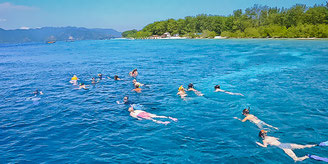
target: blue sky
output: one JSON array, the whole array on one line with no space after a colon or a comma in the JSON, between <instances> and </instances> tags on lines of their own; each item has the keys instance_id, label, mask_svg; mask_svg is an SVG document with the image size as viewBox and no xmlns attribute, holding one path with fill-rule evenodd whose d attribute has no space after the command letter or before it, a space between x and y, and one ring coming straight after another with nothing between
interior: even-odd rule
<instances>
[{"instance_id":1,"label":"blue sky","mask_svg":"<svg viewBox=\"0 0 328 164\"><path fill-rule=\"evenodd\" d=\"M244 9L251 7L255 4L266 5L272 7L283 7L288 8L296 4L305 4L312 7L315 4L325 4L327 0L92 0L6 0L0 0L0 28L8 29L27 28L34 28L48 26L60 27L67 26L72 26L92 28L112 28L119 31L123 31L131 29L141 29L146 25L155 21L164 20L170 18L183 18L186 16L194 16L198 14L227 15L232 14L233 10L240 9Z\"/></svg>"}]
</instances>

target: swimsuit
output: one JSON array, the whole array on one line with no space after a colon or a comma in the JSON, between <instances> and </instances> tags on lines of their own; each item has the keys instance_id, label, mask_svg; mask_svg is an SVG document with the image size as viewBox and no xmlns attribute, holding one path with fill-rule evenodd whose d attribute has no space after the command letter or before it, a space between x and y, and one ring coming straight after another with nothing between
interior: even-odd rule
<instances>
[{"instance_id":1,"label":"swimsuit","mask_svg":"<svg viewBox=\"0 0 328 164\"><path fill-rule=\"evenodd\" d=\"M292 147L290 143L281 143L281 144L276 147L278 147L282 149L292 149Z\"/></svg>"},{"instance_id":2,"label":"swimsuit","mask_svg":"<svg viewBox=\"0 0 328 164\"><path fill-rule=\"evenodd\" d=\"M136 116L143 118L149 118L150 116L150 114L146 112L141 112Z\"/></svg>"},{"instance_id":3,"label":"swimsuit","mask_svg":"<svg viewBox=\"0 0 328 164\"><path fill-rule=\"evenodd\" d=\"M263 129L263 126L266 124L262 121L259 122L255 124L261 129Z\"/></svg>"}]
</instances>

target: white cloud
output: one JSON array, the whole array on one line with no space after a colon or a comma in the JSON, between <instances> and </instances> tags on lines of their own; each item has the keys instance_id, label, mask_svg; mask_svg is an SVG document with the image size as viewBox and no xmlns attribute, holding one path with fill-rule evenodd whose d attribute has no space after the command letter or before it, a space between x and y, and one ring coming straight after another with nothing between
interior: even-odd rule
<instances>
[{"instance_id":1,"label":"white cloud","mask_svg":"<svg viewBox=\"0 0 328 164\"><path fill-rule=\"evenodd\" d=\"M25 30L31 29L28 27L22 26L24 27L20 27L20 29Z\"/></svg>"},{"instance_id":2,"label":"white cloud","mask_svg":"<svg viewBox=\"0 0 328 164\"><path fill-rule=\"evenodd\" d=\"M6 19L0 18L0 22L4 22L8 20Z\"/></svg>"},{"instance_id":3,"label":"white cloud","mask_svg":"<svg viewBox=\"0 0 328 164\"><path fill-rule=\"evenodd\" d=\"M11 3L7 2L3 2L5 3L1 3L0 6L0 11L3 10L26 10L24 11L29 10L34 10L38 8L34 7L19 5L15 5Z\"/></svg>"}]
</instances>

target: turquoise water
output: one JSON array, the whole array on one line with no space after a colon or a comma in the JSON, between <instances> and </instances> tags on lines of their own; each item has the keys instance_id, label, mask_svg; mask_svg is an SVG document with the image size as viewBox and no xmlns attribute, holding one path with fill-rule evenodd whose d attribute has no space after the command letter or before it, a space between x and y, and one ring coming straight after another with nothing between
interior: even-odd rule
<instances>
[{"instance_id":1,"label":"turquoise water","mask_svg":"<svg viewBox=\"0 0 328 164\"><path fill-rule=\"evenodd\" d=\"M106 41L92 41L58 42L54 44L41 44L37 43L0 45L0 163L97 163L125 162L130 163L255 163L261 162L270 163L295 163L281 149L274 147L262 148L255 144L259 130L255 125L249 122L243 123L232 118L237 117L242 118L241 112L243 108L250 106L251 112L264 121L281 129L271 130L268 135L278 137L283 143L311 144L328 140L328 41L270 40L110 40ZM147 112L175 117L180 121L164 125L145 120L139 121L129 116L126 105L118 105L115 101L122 100L125 95L129 96L131 102L141 104ZM179 85L186 87L191 81L195 88L206 95L201 98L189 91L185 101L176 95ZM140 73L137 80L148 85L140 94L133 92L132 79L127 73L136 67ZM323 146L309 149L295 150L296 155L301 156L309 153L328 158L328 149ZM90 90L75 90L69 81L73 74L77 75L81 80L89 86ZM118 74L124 81L105 79L93 86L90 79L99 73L112 77ZM215 84L220 84L222 89L233 92L243 93L245 97L214 92ZM41 100L31 100L32 92L37 88L45 93L37 97ZM314 163L314 160L308 159L302 163Z\"/></svg>"}]
</instances>

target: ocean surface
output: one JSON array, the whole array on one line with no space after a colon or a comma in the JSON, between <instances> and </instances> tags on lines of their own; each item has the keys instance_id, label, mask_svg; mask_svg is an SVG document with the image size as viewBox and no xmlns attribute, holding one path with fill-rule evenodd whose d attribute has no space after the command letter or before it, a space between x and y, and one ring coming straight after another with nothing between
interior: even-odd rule
<instances>
[{"instance_id":1,"label":"ocean surface","mask_svg":"<svg viewBox=\"0 0 328 164\"><path fill-rule=\"evenodd\" d=\"M263 121L279 128L279 130L269 129L268 135L280 138L282 143L313 144L328 140L328 41L318 40L267 40L263 39L240 40L115 40L93 41L58 42L54 44L35 43L21 44L0 44L0 163L176 163L295 163L279 148L272 146L263 148L254 143L261 140L258 136L259 128L248 121L244 123L232 117L244 118L241 113L244 108L250 107L250 112ZM143 105L143 110L154 114L175 117L179 120L166 125L158 124L148 120L138 120L129 116L128 105L116 104L128 95L131 103ZM296 156L303 156L310 153L328 158L328 146L295 150ZM195 88L205 95L199 96L189 91L185 101L176 95L180 85L187 87L189 83L193 83ZM142 88L142 93L133 92L132 78L127 74L136 67L139 72L138 81L145 84ZM80 82L88 85L89 90L78 90L69 82L74 73L80 78ZM216 84L221 84L221 89L232 92L241 93L246 96L231 95L213 91ZM95 85L91 85L91 78L96 77L98 73L104 74L105 78ZM321 163L311 159L307 159L301 163ZM43 95L33 96L35 89L42 91ZM113 75L118 75L123 81L113 81Z\"/></svg>"}]
</instances>

